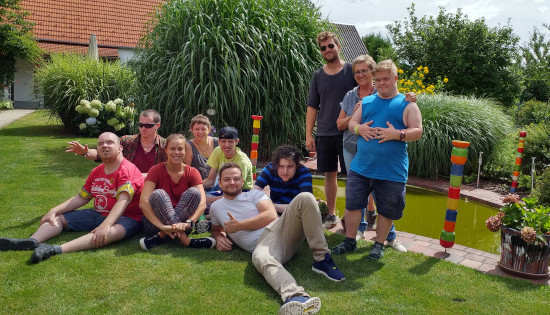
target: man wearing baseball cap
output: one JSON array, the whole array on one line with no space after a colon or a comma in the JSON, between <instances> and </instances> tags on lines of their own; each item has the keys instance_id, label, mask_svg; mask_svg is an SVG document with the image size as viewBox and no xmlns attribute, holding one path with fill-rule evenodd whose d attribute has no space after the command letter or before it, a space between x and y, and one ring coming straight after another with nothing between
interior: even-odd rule
<instances>
[{"instance_id":1,"label":"man wearing baseball cap","mask_svg":"<svg viewBox=\"0 0 550 315\"><path fill-rule=\"evenodd\" d=\"M203 180L203 184L205 188L209 188L215 184L218 171L221 167L221 166L227 162L232 162L238 165L242 170L244 182L243 186L243 190L246 191L250 190L253 186L252 164L247 155L240 150L237 146L239 142L238 130L235 127L227 126L220 129L218 134L219 142L219 146L215 148L208 159L207 164L211 167L209 175L207 179Z\"/></svg>"}]
</instances>

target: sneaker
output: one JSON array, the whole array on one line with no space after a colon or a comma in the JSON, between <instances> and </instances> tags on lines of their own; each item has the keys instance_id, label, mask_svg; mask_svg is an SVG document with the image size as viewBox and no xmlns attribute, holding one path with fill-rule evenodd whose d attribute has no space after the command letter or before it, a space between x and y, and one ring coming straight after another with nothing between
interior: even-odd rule
<instances>
[{"instance_id":1,"label":"sneaker","mask_svg":"<svg viewBox=\"0 0 550 315\"><path fill-rule=\"evenodd\" d=\"M335 216L337 215L328 214L327 214L324 219L322 224L325 229L330 229L337 225L338 221L339 223L339 218Z\"/></svg>"},{"instance_id":2,"label":"sneaker","mask_svg":"<svg viewBox=\"0 0 550 315\"><path fill-rule=\"evenodd\" d=\"M207 249L212 248L217 245L216 244L216 240L214 238L210 237L206 237L202 238L190 239L189 248Z\"/></svg>"},{"instance_id":3,"label":"sneaker","mask_svg":"<svg viewBox=\"0 0 550 315\"><path fill-rule=\"evenodd\" d=\"M395 250L401 252L407 252L407 249L401 244L399 240L395 239L391 241L389 241L387 242L389 246L390 246Z\"/></svg>"},{"instance_id":4,"label":"sneaker","mask_svg":"<svg viewBox=\"0 0 550 315\"><path fill-rule=\"evenodd\" d=\"M336 266L331 257L329 253L326 253L324 260L320 261L314 261L312 268L314 272L325 275L329 279L333 281L339 282L345 280L345 276L343 274Z\"/></svg>"},{"instance_id":5,"label":"sneaker","mask_svg":"<svg viewBox=\"0 0 550 315\"><path fill-rule=\"evenodd\" d=\"M356 242L346 242L346 239L335 247L330 251L334 254L343 254L357 250Z\"/></svg>"},{"instance_id":6,"label":"sneaker","mask_svg":"<svg viewBox=\"0 0 550 315\"><path fill-rule=\"evenodd\" d=\"M196 234L200 234L205 233L211 229L211 222L208 220L201 220L195 223L195 230Z\"/></svg>"},{"instance_id":7,"label":"sneaker","mask_svg":"<svg viewBox=\"0 0 550 315\"><path fill-rule=\"evenodd\" d=\"M356 241L358 241L364 239L365 235L365 231L360 231L358 230L356 234L356 239L355 237Z\"/></svg>"},{"instance_id":8,"label":"sneaker","mask_svg":"<svg viewBox=\"0 0 550 315\"><path fill-rule=\"evenodd\" d=\"M376 222L377 214L374 212L376 211L367 211L367 219L366 217L367 225L367 229L370 230L376 230Z\"/></svg>"},{"instance_id":9,"label":"sneaker","mask_svg":"<svg viewBox=\"0 0 550 315\"><path fill-rule=\"evenodd\" d=\"M149 250L154 247L162 244L165 240L157 233L157 234L147 237L141 238L139 242L140 246L142 250Z\"/></svg>"},{"instance_id":10,"label":"sneaker","mask_svg":"<svg viewBox=\"0 0 550 315\"><path fill-rule=\"evenodd\" d=\"M321 308L321 300L317 297L298 296L300 297L294 297L286 300L284 304L280 308L278 312L279 315L288 315L315 314L319 312Z\"/></svg>"},{"instance_id":11,"label":"sneaker","mask_svg":"<svg viewBox=\"0 0 550 315\"><path fill-rule=\"evenodd\" d=\"M56 255L57 253L54 247L54 246L44 243L42 243L38 245L38 246L34 251L31 257L31 262L36 264L37 263L47 259L52 256Z\"/></svg>"},{"instance_id":12,"label":"sneaker","mask_svg":"<svg viewBox=\"0 0 550 315\"><path fill-rule=\"evenodd\" d=\"M36 248L39 244L37 240L33 238L0 238L0 251L24 250L32 250Z\"/></svg>"},{"instance_id":13,"label":"sneaker","mask_svg":"<svg viewBox=\"0 0 550 315\"><path fill-rule=\"evenodd\" d=\"M384 255L384 245L381 243L375 241L374 245L370 252L368 256L368 258L373 260L377 260L383 257Z\"/></svg>"}]
</instances>

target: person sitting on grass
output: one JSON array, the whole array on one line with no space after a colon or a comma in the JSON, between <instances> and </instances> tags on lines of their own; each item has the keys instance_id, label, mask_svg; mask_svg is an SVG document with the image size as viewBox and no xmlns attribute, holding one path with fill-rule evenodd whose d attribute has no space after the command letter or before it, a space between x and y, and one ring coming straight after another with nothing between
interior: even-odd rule
<instances>
[{"instance_id":1,"label":"person sitting on grass","mask_svg":"<svg viewBox=\"0 0 550 315\"><path fill-rule=\"evenodd\" d=\"M248 156L237 147L239 140L238 132L236 128L228 126L221 128L218 134L219 140L219 146L214 149L206 163L211 167L208 178L203 181L204 188L210 188L215 185L218 174L218 170L227 162L232 162L237 164L243 171L244 180L243 189L246 191L250 190L253 186L252 164ZM210 203L222 197L218 196L209 195L206 202Z\"/></svg>"},{"instance_id":2,"label":"person sitting on grass","mask_svg":"<svg viewBox=\"0 0 550 315\"><path fill-rule=\"evenodd\" d=\"M270 189L270 197L279 215L282 214L288 205L299 193L304 192L312 193L312 177L309 169L300 163L301 157L301 153L296 147L288 145L278 147L272 161L264 167L261 173L257 178L253 189L263 190L268 185Z\"/></svg>"},{"instance_id":3,"label":"person sitting on grass","mask_svg":"<svg viewBox=\"0 0 550 315\"><path fill-rule=\"evenodd\" d=\"M133 164L124 158L118 136L108 132L100 135L98 139L97 152L103 163L92 170L79 194L54 207L45 214L40 221L40 226L30 238L17 239L9 238L0 238L0 250L34 250L31 259L31 263L38 263L54 255L101 247L114 242L129 238L138 232L142 226L141 220L142 214L139 208L139 200L143 185L143 177L139 169ZM64 231L85 231L89 233L61 245L50 245L43 242L60 234ZM87 204L92 199L94 199L94 209L74 210Z\"/></svg>"},{"instance_id":4,"label":"person sitting on grass","mask_svg":"<svg viewBox=\"0 0 550 315\"><path fill-rule=\"evenodd\" d=\"M193 135L193 139L187 141L185 163L197 169L201 175L202 180L208 179L211 167L207 165L207 162L214 149L218 146L218 138L216 137L209 136L212 129L210 121L206 116L199 114L192 118L190 126L190 131Z\"/></svg>"},{"instance_id":5,"label":"person sitting on grass","mask_svg":"<svg viewBox=\"0 0 550 315\"><path fill-rule=\"evenodd\" d=\"M196 221L200 218L206 207L205 194L200 173L197 169L184 163L186 151L186 138L180 134L172 134L166 140L166 149L167 161L153 166L147 175L139 204L145 216L144 221L144 229L148 237L141 238L139 242L142 249L147 250L164 242L166 237L177 238L185 247L198 248L211 248L216 244L215 239L208 237L204 238L192 239L187 236L194 226ZM205 231L196 231L200 234Z\"/></svg>"},{"instance_id":6,"label":"person sitting on grass","mask_svg":"<svg viewBox=\"0 0 550 315\"><path fill-rule=\"evenodd\" d=\"M313 253L313 271L324 275L330 280L339 282L345 280L344 276L338 269L332 260L324 234L324 230L321 223L321 216L317 203L313 194L305 192L299 194L293 199L279 218L272 202L262 191L254 189L248 192L242 192L243 182L242 172L236 163L226 163L221 167L219 183L223 193L223 198L216 201L211 205L212 235L216 238L218 251L230 251L234 242L243 249L252 253L252 262L273 289L277 291L284 303L279 310L279 314L314 314L320 310L321 302L318 297L310 297L282 265L291 260L295 253L300 247L305 238Z\"/></svg>"},{"instance_id":7,"label":"person sitting on grass","mask_svg":"<svg viewBox=\"0 0 550 315\"><path fill-rule=\"evenodd\" d=\"M141 112L138 123L139 131L139 135L127 135L120 138L120 142L123 148L123 156L128 160L137 166L141 173L146 174L153 165L165 161L166 157L164 147L165 143L165 139L158 135L157 131L160 127L161 118L159 113L152 109L148 109ZM91 149L86 145L82 145L77 141L71 141L65 152L81 155L90 160L101 162L101 158L98 154L97 149Z\"/></svg>"}]
</instances>

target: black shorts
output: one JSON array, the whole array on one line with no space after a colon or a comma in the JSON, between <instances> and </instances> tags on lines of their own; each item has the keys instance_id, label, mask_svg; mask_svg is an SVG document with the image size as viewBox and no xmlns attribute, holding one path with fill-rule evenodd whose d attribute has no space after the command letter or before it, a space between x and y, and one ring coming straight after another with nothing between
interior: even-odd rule
<instances>
[{"instance_id":1,"label":"black shorts","mask_svg":"<svg viewBox=\"0 0 550 315\"><path fill-rule=\"evenodd\" d=\"M341 173L346 173L345 165L343 157L343 144L342 135L337 135L335 136L319 136L315 137L315 143L317 154L317 171L322 172L329 172L338 171L338 163L340 160Z\"/></svg>"}]
</instances>

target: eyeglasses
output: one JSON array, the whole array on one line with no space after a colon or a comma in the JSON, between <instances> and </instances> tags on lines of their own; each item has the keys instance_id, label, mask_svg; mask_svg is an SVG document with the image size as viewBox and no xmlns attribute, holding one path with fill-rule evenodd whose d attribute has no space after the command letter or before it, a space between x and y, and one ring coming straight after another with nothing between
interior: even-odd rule
<instances>
[{"instance_id":1,"label":"eyeglasses","mask_svg":"<svg viewBox=\"0 0 550 315\"><path fill-rule=\"evenodd\" d=\"M369 69L362 69L364 70L359 70L354 72L355 76L363 75L367 75L370 71Z\"/></svg>"},{"instance_id":2,"label":"eyeglasses","mask_svg":"<svg viewBox=\"0 0 550 315\"><path fill-rule=\"evenodd\" d=\"M327 49L327 47L331 49L334 49L335 48L335 44L331 43L326 46L320 46L320 50L323 52Z\"/></svg>"},{"instance_id":3,"label":"eyeglasses","mask_svg":"<svg viewBox=\"0 0 550 315\"><path fill-rule=\"evenodd\" d=\"M143 123L139 122L138 125L139 128L143 128L142 127L149 129L155 126L157 124L155 123Z\"/></svg>"}]
</instances>

